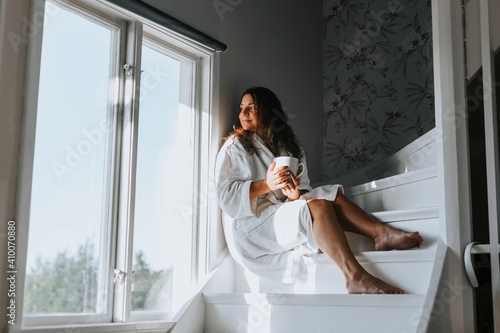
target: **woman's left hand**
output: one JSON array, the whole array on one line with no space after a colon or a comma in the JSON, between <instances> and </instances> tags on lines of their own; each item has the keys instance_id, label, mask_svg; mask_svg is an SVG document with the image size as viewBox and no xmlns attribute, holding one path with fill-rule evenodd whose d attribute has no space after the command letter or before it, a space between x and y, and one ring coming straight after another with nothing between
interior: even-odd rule
<instances>
[{"instance_id":1,"label":"woman's left hand","mask_svg":"<svg viewBox=\"0 0 500 333\"><path fill-rule=\"evenodd\" d=\"M291 171L289 175L289 180L286 185L282 188L282 193L291 201L297 200L300 196L300 183L301 177L297 178L295 176Z\"/></svg>"}]
</instances>

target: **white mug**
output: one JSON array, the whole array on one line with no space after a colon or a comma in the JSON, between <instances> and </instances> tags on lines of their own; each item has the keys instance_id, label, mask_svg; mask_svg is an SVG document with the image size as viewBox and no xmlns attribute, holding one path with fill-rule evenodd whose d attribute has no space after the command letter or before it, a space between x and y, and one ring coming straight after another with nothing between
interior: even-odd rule
<instances>
[{"instance_id":1,"label":"white mug","mask_svg":"<svg viewBox=\"0 0 500 333\"><path fill-rule=\"evenodd\" d=\"M283 166L287 166L290 171L294 173L298 179L303 173L305 168L303 163L299 163L299 161L297 158L288 156L281 156L273 159L274 162L276 163L275 168L278 168ZM299 175L296 173L300 171Z\"/></svg>"}]
</instances>

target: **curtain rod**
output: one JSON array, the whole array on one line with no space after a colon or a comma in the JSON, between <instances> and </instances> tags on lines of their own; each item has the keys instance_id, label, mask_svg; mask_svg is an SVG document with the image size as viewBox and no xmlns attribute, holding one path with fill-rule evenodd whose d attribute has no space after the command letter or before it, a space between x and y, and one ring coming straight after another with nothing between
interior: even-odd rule
<instances>
[{"instance_id":1,"label":"curtain rod","mask_svg":"<svg viewBox=\"0 0 500 333\"><path fill-rule=\"evenodd\" d=\"M136 14L184 36L214 50L220 52L226 51L227 45L186 24L184 22L180 21L156 8L139 0L105 0L111 3Z\"/></svg>"}]
</instances>

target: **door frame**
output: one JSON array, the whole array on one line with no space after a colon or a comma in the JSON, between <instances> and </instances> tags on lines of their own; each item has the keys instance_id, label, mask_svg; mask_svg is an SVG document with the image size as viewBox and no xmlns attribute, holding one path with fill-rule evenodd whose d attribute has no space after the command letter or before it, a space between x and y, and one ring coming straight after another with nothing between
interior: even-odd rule
<instances>
[{"instance_id":1,"label":"door frame","mask_svg":"<svg viewBox=\"0 0 500 333\"><path fill-rule=\"evenodd\" d=\"M437 162L440 202L438 203L440 218L440 236L448 247L446 262L430 319L429 331L475 332L475 317L474 294L463 267L464 259L463 249L472 239L470 182L469 171L469 155L468 146L466 96L464 34L462 0L433 0L432 6L433 54L436 128L438 135L436 139L437 153Z\"/></svg>"},{"instance_id":2,"label":"door frame","mask_svg":"<svg viewBox=\"0 0 500 333\"><path fill-rule=\"evenodd\" d=\"M498 142L497 113L496 95L495 88L494 48L493 34L494 28L493 24L495 12L492 0L479 0L480 14L481 48L483 83L485 138L488 209L489 231L489 245L491 272L491 278L493 309L493 323L495 332L500 332L500 277L499 242L499 225L500 205L498 201L500 197L499 147Z\"/></svg>"}]
</instances>

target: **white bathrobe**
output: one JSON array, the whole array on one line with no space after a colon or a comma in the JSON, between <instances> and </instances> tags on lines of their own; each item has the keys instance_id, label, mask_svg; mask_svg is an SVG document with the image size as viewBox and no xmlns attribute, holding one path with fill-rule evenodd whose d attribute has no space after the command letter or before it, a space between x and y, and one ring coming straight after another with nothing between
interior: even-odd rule
<instances>
[{"instance_id":1,"label":"white bathrobe","mask_svg":"<svg viewBox=\"0 0 500 333\"><path fill-rule=\"evenodd\" d=\"M301 160L305 167L301 180L300 189L310 191L292 202L279 190L269 192L251 200L249 196L251 182L265 179L269 167L275 157L257 134L253 138L257 153L249 154L235 137L227 140L219 152L216 163L215 178L218 202L225 214L224 221L224 230L229 250L236 261L251 271L263 277L288 283L306 280L302 256L311 256L318 253L318 247L313 237L311 215L306 200L319 199L335 200L340 185L327 185L311 189L305 156Z\"/></svg>"}]
</instances>

